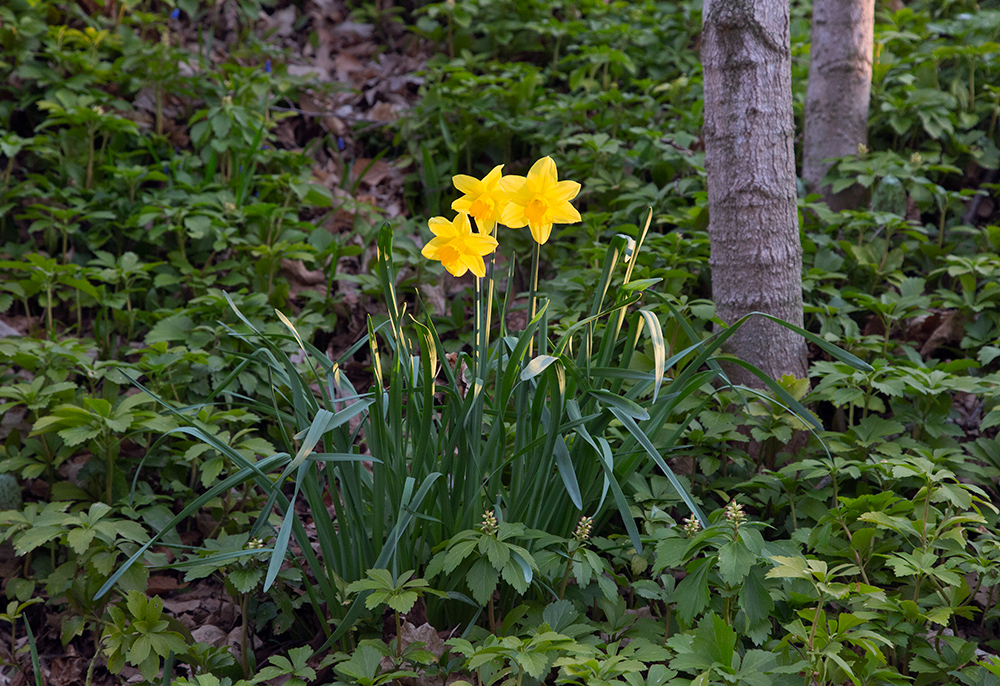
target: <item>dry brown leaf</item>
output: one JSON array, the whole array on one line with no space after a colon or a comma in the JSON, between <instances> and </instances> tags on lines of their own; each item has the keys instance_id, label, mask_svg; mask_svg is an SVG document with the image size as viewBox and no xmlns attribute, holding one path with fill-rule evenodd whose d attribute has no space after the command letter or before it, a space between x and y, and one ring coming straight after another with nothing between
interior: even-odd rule
<instances>
[{"instance_id":1,"label":"dry brown leaf","mask_svg":"<svg viewBox=\"0 0 1000 686\"><path fill-rule=\"evenodd\" d=\"M221 647L227 645L228 636L227 632L214 625L209 624L198 627L192 631L192 636L195 641L208 644L214 647Z\"/></svg>"},{"instance_id":2,"label":"dry brown leaf","mask_svg":"<svg viewBox=\"0 0 1000 686\"><path fill-rule=\"evenodd\" d=\"M153 575L148 578L147 587L147 595L160 595L169 591L176 590L179 586L178 580L175 577L163 575Z\"/></svg>"}]
</instances>

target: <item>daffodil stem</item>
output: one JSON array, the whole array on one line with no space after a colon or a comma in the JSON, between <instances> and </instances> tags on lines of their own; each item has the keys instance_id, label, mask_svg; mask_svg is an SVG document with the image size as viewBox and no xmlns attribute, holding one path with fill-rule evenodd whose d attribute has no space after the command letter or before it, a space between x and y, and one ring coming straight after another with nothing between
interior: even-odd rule
<instances>
[{"instance_id":1,"label":"daffodil stem","mask_svg":"<svg viewBox=\"0 0 1000 686\"><path fill-rule=\"evenodd\" d=\"M475 343L473 371L473 379L484 377L485 362L483 346L484 336L484 325L485 327L483 308L483 279L477 277L475 281Z\"/></svg>"},{"instance_id":2,"label":"daffodil stem","mask_svg":"<svg viewBox=\"0 0 1000 686\"><path fill-rule=\"evenodd\" d=\"M489 261L486 280L486 304L485 319L487 343L491 327L492 310L494 293L494 274L496 257L495 254L490 256Z\"/></svg>"},{"instance_id":3,"label":"daffodil stem","mask_svg":"<svg viewBox=\"0 0 1000 686\"><path fill-rule=\"evenodd\" d=\"M475 348L473 358L473 385L481 382L484 386L487 373L488 343L489 330L488 315L484 309L488 307L489 297L483 298L484 279L476 277L475 304ZM481 393L475 400L474 428L476 427L474 450L473 454L478 462L481 452L481 441L483 429L483 399ZM487 280L485 286L490 287L491 281Z\"/></svg>"},{"instance_id":4,"label":"daffodil stem","mask_svg":"<svg viewBox=\"0 0 1000 686\"><path fill-rule=\"evenodd\" d=\"M538 282L538 277L540 257L540 244L536 242L534 244L533 256L532 275L529 293L530 307L529 323L535 318ZM533 346L529 341L528 353L529 360L533 354Z\"/></svg>"}]
</instances>

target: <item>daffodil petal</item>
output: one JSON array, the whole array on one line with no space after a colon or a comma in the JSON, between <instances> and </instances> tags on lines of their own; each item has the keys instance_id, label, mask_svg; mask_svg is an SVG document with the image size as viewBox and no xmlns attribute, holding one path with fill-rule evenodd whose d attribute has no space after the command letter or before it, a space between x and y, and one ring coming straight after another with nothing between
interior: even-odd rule
<instances>
[{"instance_id":1,"label":"daffodil petal","mask_svg":"<svg viewBox=\"0 0 1000 686\"><path fill-rule=\"evenodd\" d=\"M437 260L438 258L438 252L442 246L446 245L451 239L444 239L439 237L435 237L425 245L421 251L422 256L428 259Z\"/></svg>"},{"instance_id":2,"label":"daffodil petal","mask_svg":"<svg viewBox=\"0 0 1000 686\"><path fill-rule=\"evenodd\" d=\"M529 228L533 238L538 244L543 245L547 242L551 234L552 224L546 224L544 225L531 225Z\"/></svg>"},{"instance_id":3,"label":"daffodil petal","mask_svg":"<svg viewBox=\"0 0 1000 686\"><path fill-rule=\"evenodd\" d=\"M471 176L465 175L455 175L452 180L454 185L459 192L469 195L477 196L483 193L485 189L483 182Z\"/></svg>"},{"instance_id":4,"label":"daffodil petal","mask_svg":"<svg viewBox=\"0 0 1000 686\"><path fill-rule=\"evenodd\" d=\"M461 277L469 270L461 259L446 265L446 269L455 277Z\"/></svg>"},{"instance_id":5,"label":"daffodil petal","mask_svg":"<svg viewBox=\"0 0 1000 686\"><path fill-rule=\"evenodd\" d=\"M451 209L453 210L467 213L470 209L474 201L471 197L466 195L454 200L451 205Z\"/></svg>"},{"instance_id":6,"label":"daffodil petal","mask_svg":"<svg viewBox=\"0 0 1000 686\"><path fill-rule=\"evenodd\" d=\"M556 166L551 157L545 156L534 163L528 173L527 178L537 182L540 181L546 186L557 181L557 173Z\"/></svg>"},{"instance_id":7,"label":"daffodil petal","mask_svg":"<svg viewBox=\"0 0 1000 686\"><path fill-rule=\"evenodd\" d=\"M458 236L466 237L472 234L471 225L468 214L460 212L453 221L452 223L455 229L457 237Z\"/></svg>"},{"instance_id":8,"label":"daffodil petal","mask_svg":"<svg viewBox=\"0 0 1000 686\"><path fill-rule=\"evenodd\" d=\"M522 228L528 224L528 222L524 214L524 206L516 204L512 202L505 209L499 221L504 226L515 229Z\"/></svg>"},{"instance_id":9,"label":"daffodil petal","mask_svg":"<svg viewBox=\"0 0 1000 686\"><path fill-rule=\"evenodd\" d=\"M567 202L577 197L581 189L581 185L577 182L573 181L563 181L558 183L548 191L548 196L554 205Z\"/></svg>"},{"instance_id":10,"label":"daffodil petal","mask_svg":"<svg viewBox=\"0 0 1000 686\"><path fill-rule=\"evenodd\" d=\"M583 219L577 210L570 203L566 202L550 209L546 217L554 223L563 224L571 224L579 222Z\"/></svg>"},{"instance_id":11,"label":"daffodil petal","mask_svg":"<svg viewBox=\"0 0 1000 686\"><path fill-rule=\"evenodd\" d=\"M495 167L483 178L482 183L487 189L495 187L502 177L502 169L504 165L502 164Z\"/></svg>"},{"instance_id":12,"label":"daffodil petal","mask_svg":"<svg viewBox=\"0 0 1000 686\"><path fill-rule=\"evenodd\" d=\"M461 259L464 266L479 278L483 278L486 272L485 267L485 262L481 256L469 254L464 254Z\"/></svg>"},{"instance_id":13,"label":"daffodil petal","mask_svg":"<svg viewBox=\"0 0 1000 686\"><path fill-rule=\"evenodd\" d=\"M433 217L428 222L428 226L434 235L443 238L452 238L457 235L453 223L443 217Z\"/></svg>"},{"instance_id":14,"label":"daffodil petal","mask_svg":"<svg viewBox=\"0 0 1000 686\"><path fill-rule=\"evenodd\" d=\"M492 234L496 226L497 222L494 220L476 219L476 226L479 234L488 236Z\"/></svg>"},{"instance_id":15,"label":"daffodil petal","mask_svg":"<svg viewBox=\"0 0 1000 686\"><path fill-rule=\"evenodd\" d=\"M525 186L527 180L525 176L511 175L501 177L500 184L501 189L511 197Z\"/></svg>"},{"instance_id":16,"label":"daffodil petal","mask_svg":"<svg viewBox=\"0 0 1000 686\"><path fill-rule=\"evenodd\" d=\"M465 239L465 246L473 253L480 255L486 255L495 251L498 246L498 241L494 238L490 236L481 234L475 234Z\"/></svg>"}]
</instances>

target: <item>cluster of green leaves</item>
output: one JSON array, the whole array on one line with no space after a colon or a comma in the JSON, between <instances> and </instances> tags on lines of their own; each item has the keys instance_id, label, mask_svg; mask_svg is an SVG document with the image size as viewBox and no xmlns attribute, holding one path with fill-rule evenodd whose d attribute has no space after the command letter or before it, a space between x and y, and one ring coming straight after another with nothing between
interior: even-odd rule
<instances>
[{"instance_id":1,"label":"cluster of green leaves","mask_svg":"<svg viewBox=\"0 0 1000 686\"><path fill-rule=\"evenodd\" d=\"M288 75L277 52L253 38L219 64L212 44L224 33L217 13L184 0L176 17L127 2L87 13L70 1L15 2L0 7L0 311L24 322L27 336L0 340L0 413L6 414L0 464L5 479L33 482L42 500L19 507L20 484L4 498L2 535L23 559L22 573L6 583L7 597L45 599L45 612L63 613L62 643L101 629L117 606L114 665L141 664L146 677L181 644L148 645L128 634L143 619L119 602L118 592L98 597L98 591L120 564L159 531L161 544L181 545L176 530L162 530L175 514L175 502L187 502L261 456L274 453L270 436L250 430L269 418L212 401L230 383L249 393L265 382L253 369L225 381L241 358L218 344L237 321L231 302L258 321L290 302L282 260L321 266L361 251L348 234L336 235L320 226L333 205L330 191L312 180L313 161L304 151L284 149L274 136L285 106L308 81ZM295 571L283 571L279 588L257 608L252 558L219 565L245 615L254 612L256 631L288 632L302 599L283 585ZM247 510L264 505L222 487L200 502L223 524L205 544L212 551L216 536L246 532ZM299 321L304 331L336 326L334 268L325 293L307 293ZM148 565L165 563L166 557L146 549L119 579L119 590L145 592ZM151 396L133 389L133 380L146 379L152 390L195 406L191 415L169 416L150 406ZM233 454L216 452L197 439L155 443L162 434L192 426L232 447ZM216 650L194 645L188 633L183 643L190 665L224 665ZM237 24L252 31L263 5L249 0L238 8ZM192 31L200 38L197 52L182 46Z\"/></svg>"}]
</instances>

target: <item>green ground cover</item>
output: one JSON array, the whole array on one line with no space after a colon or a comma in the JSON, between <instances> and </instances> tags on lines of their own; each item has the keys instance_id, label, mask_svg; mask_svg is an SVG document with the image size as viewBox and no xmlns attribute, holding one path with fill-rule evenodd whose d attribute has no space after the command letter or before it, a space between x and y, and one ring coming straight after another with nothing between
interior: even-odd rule
<instances>
[{"instance_id":1,"label":"green ground cover","mask_svg":"<svg viewBox=\"0 0 1000 686\"><path fill-rule=\"evenodd\" d=\"M1 669L36 683L358 684L471 682L485 684L1000 684L1000 551L996 503L1000 503L1000 227L997 220L1000 8L993 2L878 3L869 145L831 170L834 185L870 188L868 209L833 214L813 196L800 195L810 380L770 379L762 391L728 386L710 297L697 2L478 0L422 4L273 2L167 3L13 0L0 13L0 321L18 334L0 338L0 566L7 606L0 628ZM430 217L451 216L454 175L523 174L543 155L554 159L559 179L579 182L580 223L557 226L540 247L527 229L499 228L484 280L450 275L450 258L424 259ZM808 67L809 4L792 7L793 87L799 125ZM309 64L338 76L333 83L307 75Z\"/></svg>"}]
</instances>

